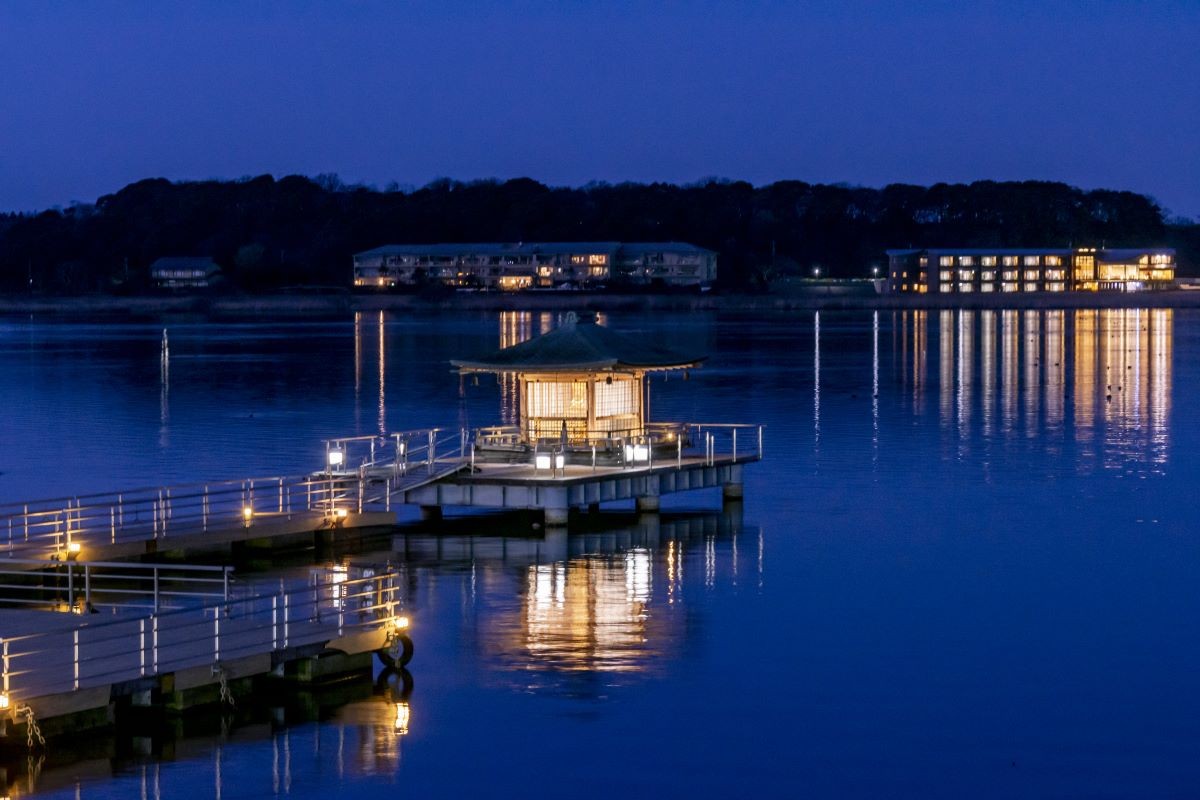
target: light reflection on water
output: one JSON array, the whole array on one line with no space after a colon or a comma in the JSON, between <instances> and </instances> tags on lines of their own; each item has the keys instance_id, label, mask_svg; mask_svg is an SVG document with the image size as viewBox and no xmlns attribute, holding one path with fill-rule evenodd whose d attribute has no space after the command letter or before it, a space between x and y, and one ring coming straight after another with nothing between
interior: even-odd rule
<instances>
[{"instance_id":1,"label":"light reflection on water","mask_svg":"<svg viewBox=\"0 0 1200 800\"><path fill-rule=\"evenodd\" d=\"M417 644L409 734L393 741L396 707L380 697L355 700L327 719L220 739L222 796L335 796L392 789L439 794L528 792L530 774L582 796L712 794L894 795L898 785L924 796L1177 795L1199 782L1200 698L1190 677L1200 670L1200 550L1193 482L1200 469L1200 429L1186 401L1200 392L1200 314L1166 310L941 311L746 314L610 314L612 326L712 355L688 383L655 380L653 418L765 423L767 461L747 470L745 523L722 517L715 493L665 498L661 528L631 519L578 531L561 541L523 532L501 536L490 520L461 522L439 537L401 532L387 546L318 564L398 564L407 582ZM7 411L0 494L6 500L133 486L308 470L320 464L322 438L437 425L488 425L516 417L518 387L488 380L460 387L446 361L521 340L553 328L561 314L536 312L431 316L369 312L344 321L304 323L168 323L169 359L162 360L162 323L108 325L0 323L0 402ZM42 790L74 797L70 775L82 774L82 796L137 795L141 766L172 776L165 796L214 795L215 737L160 762L100 761L118 773L46 766ZM599 754L621 766L580 785L577 771ZM364 728L344 721L360 703L374 721Z\"/></svg>"}]
</instances>

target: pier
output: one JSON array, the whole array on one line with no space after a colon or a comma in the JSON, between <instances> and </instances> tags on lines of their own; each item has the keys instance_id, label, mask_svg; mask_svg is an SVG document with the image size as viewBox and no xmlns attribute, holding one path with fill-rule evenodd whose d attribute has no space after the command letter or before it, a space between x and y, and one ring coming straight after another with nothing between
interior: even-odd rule
<instances>
[{"instance_id":1,"label":"pier","mask_svg":"<svg viewBox=\"0 0 1200 800\"><path fill-rule=\"evenodd\" d=\"M674 373L685 380L705 360L702 355L676 352L568 315L566 323L546 334L477 358L452 362L464 383L488 372L512 384L520 401L518 424L468 429L429 428L378 435L333 438L324 443L324 461L311 473L133 490L0 505L0 608L0 694L0 743L39 732L37 720L56 719L64 730L106 723L116 707L162 706L179 710L198 703L227 702L260 680L311 679L369 668L374 653L388 666L402 670L413 652L393 570L365 570L357 576L331 571L308 585L267 589L242 584L226 567L178 564L189 554L259 548L324 546L351 535L392 529L401 506L416 506L426 522L440 521L446 509L520 510L534 514L533 527L546 527L546 542L561 542L573 516L597 512L602 504L631 503L638 512L656 520L662 496L718 488L724 501L740 512L745 467L764 455L764 429L756 424L650 421L649 374Z\"/></svg>"}]
</instances>

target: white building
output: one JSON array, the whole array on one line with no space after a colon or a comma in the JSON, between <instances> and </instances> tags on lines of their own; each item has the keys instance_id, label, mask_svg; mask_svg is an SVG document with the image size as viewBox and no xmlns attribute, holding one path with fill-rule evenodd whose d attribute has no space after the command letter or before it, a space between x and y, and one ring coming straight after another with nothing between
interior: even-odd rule
<instances>
[{"instance_id":1,"label":"white building","mask_svg":"<svg viewBox=\"0 0 1200 800\"><path fill-rule=\"evenodd\" d=\"M386 245L353 256L354 286L380 289L435 284L455 287L505 290L601 288L615 283L673 286L709 286L716 277L716 253L685 243L553 242L546 243L490 243Z\"/></svg>"}]
</instances>

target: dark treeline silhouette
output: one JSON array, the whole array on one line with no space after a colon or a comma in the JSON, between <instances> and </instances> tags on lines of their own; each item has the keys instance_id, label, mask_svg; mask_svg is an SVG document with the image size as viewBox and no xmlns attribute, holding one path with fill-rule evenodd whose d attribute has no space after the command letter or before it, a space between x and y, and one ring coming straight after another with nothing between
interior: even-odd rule
<instances>
[{"instance_id":1,"label":"dark treeline silhouette","mask_svg":"<svg viewBox=\"0 0 1200 800\"><path fill-rule=\"evenodd\" d=\"M164 179L145 179L89 204L34 214L0 216L0 290L57 293L101 291L139 292L148 289L148 266L159 256L209 255L223 266L229 288L254 292L295 285L349 286L351 254L383 244L469 241L674 240L691 242L720 252L720 287L737 290L766 288L778 276L809 275L816 266L829 277L865 277L884 262L885 248L915 246L1174 246L1180 249L1181 274L1194 273L1200 256L1200 224L1167 220L1162 209L1148 197L1126 191L1082 190L1058 182L981 182L969 184L890 185L880 189L783 181L757 188L748 183L715 180L682 186L667 184L592 184L579 188L551 188L529 179L464 183L442 180L408 192L344 185L334 176L272 178L265 176L235 181L171 182Z\"/></svg>"}]
</instances>

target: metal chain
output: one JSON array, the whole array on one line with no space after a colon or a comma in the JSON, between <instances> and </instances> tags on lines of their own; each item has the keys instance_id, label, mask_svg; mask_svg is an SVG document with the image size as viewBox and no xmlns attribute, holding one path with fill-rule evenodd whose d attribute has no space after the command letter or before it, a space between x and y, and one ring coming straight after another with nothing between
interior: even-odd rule
<instances>
[{"instance_id":1,"label":"metal chain","mask_svg":"<svg viewBox=\"0 0 1200 800\"><path fill-rule=\"evenodd\" d=\"M27 728L27 749L32 750L34 746L35 737L39 746L45 747L46 741L36 721L34 712L31 706L24 705L17 708L16 712L18 716L24 715Z\"/></svg>"}]
</instances>

